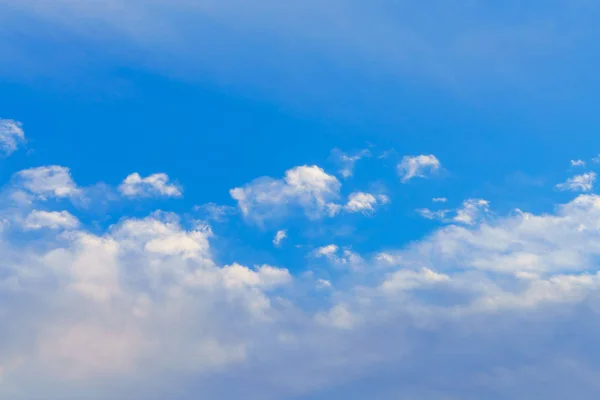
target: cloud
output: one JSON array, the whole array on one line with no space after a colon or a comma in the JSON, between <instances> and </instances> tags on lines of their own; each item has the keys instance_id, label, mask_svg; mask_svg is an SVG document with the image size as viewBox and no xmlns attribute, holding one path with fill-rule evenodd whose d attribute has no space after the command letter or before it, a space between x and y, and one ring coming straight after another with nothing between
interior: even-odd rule
<instances>
[{"instance_id":1,"label":"cloud","mask_svg":"<svg viewBox=\"0 0 600 400\"><path fill-rule=\"evenodd\" d=\"M347 154L338 149L334 149L331 153L331 158L332 156L334 162L340 166L339 172L343 178L347 179L353 175L356 162L364 158L370 157L371 153L369 149L364 149L359 152L352 155Z\"/></svg>"},{"instance_id":2,"label":"cloud","mask_svg":"<svg viewBox=\"0 0 600 400\"><path fill-rule=\"evenodd\" d=\"M52 211L50 212L38 210L33 210L27 217L24 222L25 229L35 230L44 228L55 229L71 229L79 227L79 220L67 211Z\"/></svg>"},{"instance_id":3,"label":"cloud","mask_svg":"<svg viewBox=\"0 0 600 400\"><path fill-rule=\"evenodd\" d=\"M19 187L40 199L45 200L49 198L65 198L77 196L81 194L80 190L72 179L69 168L55 165L50 165L23 170L14 175Z\"/></svg>"},{"instance_id":4,"label":"cloud","mask_svg":"<svg viewBox=\"0 0 600 400\"><path fill-rule=\"evenodd\" d=\"M312 252L312 255L317 258L324 258L333 264L338 265L347 265L354 268L358 267L364 262L361 256L347 248L342 249L338 246L334 244L329 245L323 246L316 249Z\"/></svg>"},{"instance_id":5,"label":"cloud","mask_svg":"<svg viewBox=\"0 0 600 400\"><path fill-rule=\"evenodd\" d=\"M432 202L437 203L445 203L447 202L447 198L445 197L436 197L438 198L434 198L433 197Z\"/></svg>"},{"instance_id":6,"label":"cloud","mask_svg":"<svg viewBox=\"0 0 600 400\"><path fill-rule=\"evenodd\" d=\"M328 289L332 287L332 285L330 281L325 279L319 278L321 279L317 279L316 286L319 289Z\"/></svg>"},{"instance_id":7,"label":"cloud","mask_svg":"<svg viewBox=\"0 0 600 400\"><path fill-rule=\"evenodd\" d=\"M556 185L556 188L563 191L577 191L588 192L592 190L594 183L596 179L596 173L592 172L581 174L568 179L566 182Z\"/></svg>"},{"instance_id":8,"label":"cloud","mask_svg":"<svg viewBox=\"0 0 600 400\"><path fill-rule=\"evenodd\" d=\"M280 247L283 240L285 240L287 237L287 231L285 230L278 230L273 240L273 244L277 247Z\"/></svg>"},{"instance_id":9,"label":"cloud","mask_svg":"<svg viewBox=\"0 0 600 400\"><path fill-rule=\"evenodd\" d=\"M468 199L463 202L461 207L453 210L446 209L433 211L427 208L418 209L416 210L422 217L433 220L440 220L447 223L454 223L472 225L479 221L489 213L489 201L482 199Z\"/></svg>"},{"instance_id":10,"label":"cloud","mask_svg":"<svg viewBox=\"0 0 600 400\"><path fill-rule=\"evenodd\" d=\"M520 211L504 217L475 218L434 230L431 234L408 244L364 257L335 243L315 249L312 257L326 259L330 265L364 267L337 269L330 279L304 280L285 269L262 263L250 268L239 261L222 265L212 241L216 239L209 225L183 222L176 214L157 212L143 218L126 217L101 232L91 232L79 224L60 234L40 230L31 238L12 237L14 227L9 224L0 235L0 297L5 306L0 313L0 335L1 397L20 399L42 397L46 399L109 398L121 399L163 397L184 400L200 394L206 398L239 398L239 389L230 383L234 376L249 398L324 398L334 393L345 398L404 398L525 398L564 390L580 398L597 391L594 344L600 329L596 307L600 286L596 265L599 255L600 197L593 195L581 195L550 213L537 215ZM468 209L467 205L488 208L488 204L472 200L459 209ZM411 383L398 392L398 378ZM46 211L52 220L62 212ZM559 339L547 332L565 332Z\"/></svg>"},{"instance_id":11,"label":"cloud","mask_svg":"<svg viewBox=\"0 0 600 400\"><path fill-rule=\"evenodd\" d=\"M586 164L585 161L579 159L577 160L571 160L570 163L572 167L585 167Z\"/></svg>"},{"instance_id":12,"label":"cloud","mask_svg":"<svg viewBox=\"0 0 600 400\"><path fill-rule=\"evenodd\" d=\"M375 207L381 205L389 203L389 197L385 195L377 195L377 197L373 194L361 192L354 192L349 195L347 204L344 206L344 210L350 213L355 213L359 212L365 215L371 214L375 212Z\"/></svg>"},{"instance_id":13,"label":"cloud","mask_svg":"<svg viewBox=\"0 0 600 400\"><path fill-rule=\"evenodd\" d=\"M219 205L215 203L209 203L199 206L195 206L194 209L203 213L206 219L211 220L217 222L223 222L227 220L228 216L235 214L237 210L235 207L224 205Z\"/></svg>"},{"instance_id":14,"label":"cloud","mask_svg":"<svg viewBox=\"0 0 600 400\"><path fill-rule=\"evenodd\" d=\"M387 292L402 291L416 289L425 286L433 285L450 281L450 277L448 275L436 273L428 268L424 267L420 271L400 270L390 275L381 285L381 289Z\"/></svg>"},{"instance_id":15,"label":"cloud","mask_svg":"<svg viewBox=\"0 0 600 400\"><path fill-rule=\"evenodd\" d=\"M238 202L238 207L246 218L257 223L261 223L267 220L286 216L295 208L299 208L304 211L305 215L312 219L316 219L337 214L342 207L333 202L338 198L341 185L337 178L328 174L322 169L316 165L310 166L297 166L287 171L283 179L275 179L268 177L259 178L243 186L230 190L231 197Z\"/></svg>"},{"instance_id":16,"label":"cloud","mask_svg":"<svg viewBox=\"0 0 600 400\"><path fill-rule=\"evenodd\" d=\"M489 201L482 199L469 199L464 201L461 208L457 210L453 220L455 222L471 225L475 223L481 216L486 214L489 210Z\"/></svg>"},{"instance_id":17,"label":"cloud","mask_svg":"<svg viewBox=\"0 0 600 400\"><path fill-rule=\"evenodd\" d=\"M7 156L15 152L20 145L25 142L25 135L20 122L9 119L0 119L0 155L4 155Z\"/></svg>"},{"instance_id":18,"label":"cloud","mask_svg":"<svg viewBox=\"0 0 600 400\"><path fill-rule=\"evenodd\" d=\"M182 197L182 190L178 185L169 183L169 178L167 174L161 173L153 174L143 178L137 173L133 173L126 177L125 179L119 187L119 190L121 194L127 197Z\"/></svg>"},{"instance_id":19,"label":"cloud","mask_svg":"<svg viewBox=\"0 0 600 400\"><path fill-rule=\"evenodd\" d=\"M429 177L440 169L441 165L438 159L433 155L419 155L417 156L404 156L402 160L397 166L398 174L401 176L402 182L406 182L416 177L423 178Z\"/></svg>"}]
</instances>

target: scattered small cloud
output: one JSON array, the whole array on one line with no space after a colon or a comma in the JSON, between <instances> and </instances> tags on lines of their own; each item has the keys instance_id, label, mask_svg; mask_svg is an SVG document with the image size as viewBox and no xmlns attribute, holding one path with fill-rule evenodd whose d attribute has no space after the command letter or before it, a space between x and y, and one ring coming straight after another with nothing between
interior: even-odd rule
<instances>
[{"instance_id":1,"label":"scattered small cloud","mask_svg":"<svg viewBox=\"0 0 600 400\"><path fill-rule=\"evenodd\" d=\"M353 175L356 162L360 160L371 156L371 151L368 149L364 149L352 155L349 155L336 148L331 153L331 157L336 164L340 166L339 173L345 180Z\"/></svg>"},{"instance_id":2,"label":"scattered small cloud","mask_svg":"<svg viewBox=\"0 0 600 400\"><path fill-rule=\"evenodd\" d=\"M9 119L0 119L0 155L4 155L6 156L10 155L17 150L19 146L25 142L25 135L20 122Z\"/></svg>"},{"instance_id":3,"label":"scattered small cloud","mask_svg":"<svg viewBox=\"0 0 600 400\"><path fill-rule=\"evenodd\" d=\"M570 163L572 167L585 167L586 164L585 161L579 159L577 160L571 160Z\"/></svg>"},{"instance_id":4,"label":"scattered small cloud","mask_svg":"<svg viewBox=\"0 0 600 400\"><path fill-rule=\"evenodd\" d=\"M273 245L274 243L275 247L280 247L282 243L287 237L287 231L285 230L278 230L273 240Z\"/></svg>"},{"instance_id":5,"label":"scattered small cloud","mask_svg":"<svg viewBox=\"0 0 600 400\"><path fill-rule=\"evenodd\" d=\"M480 220L484 216L489 213L489 201L482 199L468 199L463 202L461 207L453 210L448 209L436 210L434 211L427 208L417 209L416 212L424 218L434 220L439 220L448 223L455 223L468 225L472 225Z\"/></svg>"},{"instance_id":6,"label":"scattered small cloud","mask_svg":"<svg viewBox=\"0 0 600 400\"><path fill-rule=\"evenodd\" d=\"M438 171L441 167L440 161L433 155L420 155L416 156L405 156L397 167L398 173L401 177L402 182L406 182L416 177L422 178L426 178Z\"/></svg>"},{"instance_id":7,"label":"scattered small cloud","mask_svg":"<svg viewBox=\"0 0 600 400\"><path fill-rule=\"evenodd\" d=\"M577 175L569 179L563 183L557 184L556 188L562 191L575 191L588 192L592 190L594 183L596 179L596 173L592 172L588 172L581 175Z\"/></svg>"},{"instance_id":8,"label":"scattered small cloud","mask_svg":"<svg viewBox=\"0 0 600 400\"><path fill-rule=\"evenodd\" d=\"M434 198L433 197L432 202L437 203L445 203L447 202L447 198L445 197L436 197L438 198Z\"/></svg>"},{"instance_id":9,"label":"scattered small cloud","mask_svg":"<svg viewBox=\"0 0 600 400\"><path fill-rule=\"evenodd\" d=\"M205 219L217 222L223 222L227 220L228 216L235 214L238 210L234 207L225 205L220 205L212 202L206 204L195 206L194 210L204 214Z\"/></svg>"},{"instance_id":10,"label":"scattered small cloud","mask_svg":"<svg viewBox=\"0 0 600 400\"><path fill-rule=\"evenodd\" d=\"M362 264L363 260L361 256L347 248L346 249L342 249L338 246L334 244L323 246L318 248L312 253L314 257L319 258L324 258L328 260L333 264L340 265L349 265L354 267Z\"/></svg>"},{"instance_id":11,"label":"scattered small cloud","mask_svg":"<svg viewBox=\"0 0 600 400\"><path fill-rule=\"evenodd\" d=\"M321 168L315 165L311 166L304 165L287 170L283 179L275 179L268 177L259 178L241 187L230 189L230 195L238 202L238 206L245 218L260 224L266 220L284 217L295 207L302 209L307 217L314 219L336 215L342 207L334 202L339 196L341 185L336 177L328 174Z\"/></svg>"},{"instance_id":12,"label":"scattered small cloud","mask_svg":"<svg viewBox=\"0 0 600 400\"><path fill-rule=\"evenodd\" d=\"M317 279L316 285L317 289L328 289L332 287L332 285L330 281L325 279Z\"/></svg>"},{"instance_id":13,"label":"scattered small cloud","mask_svg":"<svg viewBox=\"0 0 600 400\"><path fill-rule=\"evenodd\" d=\"M158 173L150 175L144 178L143 179L139 173L133 173L128 176L125 179L119 187L120 193L124 196L133 198L138 197L182 197L182 190L178 185L170 183L168 175L163 173Z\"/></svg>"},{"instance_id":14,"label":"scattered small cloud","mask_svg":"<svg viewBox=\"0 0 600 400\"><path fill-rule=\"evenodd\" d=\"M359 192L354 192L349 195L347 204L344 206L344 210L350 213L355 213L359 212L365 215L368 215L374 213L377 206L389 203L390 201L389 196L381 194L379 195L374 195L369 193Z\"/></svg>"}]
</instances>

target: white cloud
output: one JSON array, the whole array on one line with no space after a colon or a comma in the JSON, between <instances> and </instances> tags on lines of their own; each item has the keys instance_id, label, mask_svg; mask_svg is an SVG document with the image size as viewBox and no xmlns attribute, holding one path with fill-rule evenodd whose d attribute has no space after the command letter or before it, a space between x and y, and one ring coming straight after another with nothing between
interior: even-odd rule
<instances>
[{"instance_id":1,"label":"white cloud","mask_svg":"<svg viewBox=\"0 0 600 400\"><path fill-rule=\"evenodd\" d=\"M594 183L596 179L596 173L591 172L569 178L566 182L556 185L557 189L565 191L567 190L572 191L577 191L588 192L592 190Z\"/></svg>"},{"instance_id":2,"label":"white cloud","mask_svg":"<svg viewBox=\"0 0 600 400\"><path fill-rule=\"evenodd\" d=\"M300 207L309 218L320 218L326 215L332 216L338 213L341 207L333 202L339 197L340 183L334 176L328 174L322 169L317 166L299 166L286 171L284 179L275 179L267 177L259 178L241 187L232 189L229 194L236 200L243 215L254 222L261 223L265 220L282 217L288 214L293 207Z\"/></svg>"},{"instance_id":3,"label":"white cloud","mask_svg":"<svg viewBox=\"0 0 600 400\"><path fill-rule=\"evenodd\" d=\"M374 195L369 193L359 192L354 192L349 195L347 204L343 207L347 212L354 213L360 212L366 215L371 214L375 211L376 206L389 203L389 197L385 195Z\"/></svg>"},{"instance_id":4,"label":"white cloud","mask_svg":"<svg viewBox=\"0 0 600 400\"><path fill-rule=\"evenodd\" d=\"M330 281L325 279L319 278L321 279L317 279L316 285L317 289L328 289L332 287L332 285Z\"/></svg>"},{"instance_id":5,"label":"white cloud","mask_svg":"<svg viewBox=\"0 0 600 400\"><path fill-rule=\"evenodd\" d=\"M25 135L20 122L8 119L0 119L0 154L9 155L16 151L19 146L20 145L25 142Z\"/></svg>"},{"instance_id":6,"label":"white cloud","mask_svg":"<svg viewBox=\"0 0 600 400\"><path fill-rule=\"evenodd\" d=\"M451 210L439 210L433 211L427 208L423 208L421 209L417 209L416 212L426 219L434 220L435 219L440 220L444 220L446 215Z\"/></svg>"},{"instance_id":7,"label":"white cloud","mask_svg":"<svg viewBox=\"0 0 600 400\"><path fill-rule=\"evenodd\" d=\"M25 190L43 200L54 197L59 198L71 197L81 194L80 190L72 179L69 168L53 165L22 170L16 174L17 184Z\"/></svg>"},{"instance_id":8,"label":"white cloud","mask_svg":"<svg viewBox=\"0 0 600 400\"><path fill-rule=\"evenodd\" d=\"M170 183L168 175L161 173L152 174L144 178L141 177L139 173L133 173L126 177L125 179L119 187L119 191L125 196L130 197L156 197L160 196L169 197L182 197L182 190L178 185Z\"/></svg>"},{"instance_id":9,"label":"white cloud","mask_svg":"<svg viewBox=\"0 0 600 400\"><path fill-rule=\"evenodd\" d=\"M338 149L333 149L331 156L336 163L340 166L339 172L342 177L346 179L353 176L355 163L364 158L370 157L371 153L369 149L364 149L357 153L353 155L349 155L345 153Z\"/></svg>"},{"instance_id":10,"label":"white cloud","mask_svg":"<svg viewBox=\"0 0 600 400\"><path fill-rule=\"evenodd\" d=\"M259 267L255 270L252 270L247 267L237 264L232 264L222 269L226 287L233 287L243 286L254 287L258 287L264 289L273 289L279 286L287 284L291 282L292 278L288 270L265 265Z\"/></svg>"},{"instance_id":11,"label":"white cloud","mask_svg":"<svg viewBox=\"0 0 600 400\"><path fill-rule=\"evenodd\" d=\"M463 202L461 207L454 210L450 210L446 209L433 211L427 208L418 209L415 211L425 218L435 220L433 219L440 220L447 223L454 223L470 225L480 221L483 217L489 213L489 201L482 199L468 199Z\"/></svg>"},{"instance_id":12,"label":"white cloud","mask_svg":"<svg viewBox=\"0 0 600 400\"><path fill-rule=\"evenodd\" d=\"M217 259L230 254L228 247L220 251L210 246L215 237L209 226L198 224L186 226L176 214L157 212L145 218L126 218L104 231L93 233L78 225L61 234L40 230L34 240L11 237L13 225L8 223L0 237L0 298L0 325L11 328L0 330L0 397L13 398L75 399L98 393L91 399L166 396L180 400L170 383L174 378L187 394L192 385L206 398L240 398L231 381L235 379L251 397L270 399L332 395L350 399L358 385L376 399L411 397L441 400L449 395L459 398L488 398L499 393L502 397L528 399L554 384L553 389L569 387L578 399L595 392L595 370L588 367L600 356L592 347L600 331L596 304L600 294L600 276L596 269L600 251L600 196L583 195L547 214L515 213L502 218L478 218L468 210L487 210L488 202L471 199L454 212L461 223L444 227L419 240L372 255L373 262L335 243L318 248L312 254L340 266L362 265L364 269L343 268L322 272L328 279L295 280L288 269L262 264L252 267L234 261L223 266ZM419 382L392 393L398 378L417 377ZM546 333L567 329L560 343ZM556 384L566 372L575 383ZM464 382L478 382L467 394L464 390ZM381 377L376 386L368 386L374 373ZM590 375L589 382L580 380L583 372ZM442 381L443 391L431 392ZM47 211L53 219L62 213Z\"/></svg>"},{"instance_id":13,"label":"white cloud","mask_svg":"<svg viewBox=\"0 0 600 400\"><path fill-rule=\"evenodd\" d=\"M219 205L215 203L209 203L199 206L195 206L194 209L203 213L204 213L206 219L218 222L223 222L227 220L227 217L236 213L236 208L231 206L223 205Z\"/></svg>"},{"instance_id":14,"label":"white cloud","mask_svg":"<svg viewBox=\"0 0 600 400\"><path fill-rule=\"evenodd\" d=\"M585 161L579 159L577 160L571 160L570 163L572 167L585 167L586 164Z\"/></svg>"},{"instance_id":15,"label":"white cloud","mask_svg":"<svg viewBox=\"0 0 600 400\"><path fill-rule=\"evenodd\" d=\"M287 237L287 231L285 230L278 230L273 240L273 244L277 247L280 247L283 240L285 240Z\"/></svg>"},{"instance_id":16,"label":"white cloud","mask_svg":"<svg viewBox=\"0 0 600 400\"><path fill-rule=\"evenodd\" d=\"M381 285L381 289L386 292L392 292L416 289L425 286L442 283L450 281L450 277L448 275L436 273L428 268L424 267L420 271L400 270L390 275Z\"/></svg>"},{"instance_id":17,"label":"white cloud","mask_svg":"<svg viewBox=\"0 0 600 400\"><path fill-rule=\"evenodd\" d=\"M417 156L404 156L397 168L398 170L398 174L401 176L402 182L406 182L415 177L423 178L427 178L440 169L441 165L438 159L433 155L419 155Z\"/></svg>"},{"instance_id":18,"label":"white cloud","mask_svg":"<svg viewBox=\"0 0 600 400\"><path fill-rule=\"evenodd\" d=\"M445 203L447 202L447 198L445 197L436 197L438 198L434 198L433 197L432 202L437 203Z\"/></svg>"},{"instance_id":19,"label":"white cloud","mask_svg":"<svg viewBox=\"0 0 600 400\"><path fill-rule=\"evenodd\" d=\"M349 249L342 249L338 246L334 244L323 246L316 249L312 252L313 256L317 258L324 258L330 261L331 263L339 265L348 265L352 267L356 267L360 266L363 262L363 260L360 256Z\"/></svg>"},{"instance_id":20,"label":"white cloud","mask_svg":"<svg viewBox=\"0 0 600 400\"><path fill-rule=\"evenodd\" d=\"M456 211L456 215L452 218L454 222L466 224L471 225L478 221L482 216L489 212L489 201L482 199L469 199L464 201L461 208Z\"/></svg>"},{"instance_id":21,"label":"white cloud","mask_svg":"<svg viewBox=\"0 0 600 400\"><path fill-rule=\"evenodd\" d=\"M77 228L79 225L79 220L67 211L59 211L61 212L53 211L49 212L45 211L34 210L25 218L24 225L26 229L36 230L44 228L55 229L63 229L61 228L70 229Z\"/></svg>"}]
</instances>

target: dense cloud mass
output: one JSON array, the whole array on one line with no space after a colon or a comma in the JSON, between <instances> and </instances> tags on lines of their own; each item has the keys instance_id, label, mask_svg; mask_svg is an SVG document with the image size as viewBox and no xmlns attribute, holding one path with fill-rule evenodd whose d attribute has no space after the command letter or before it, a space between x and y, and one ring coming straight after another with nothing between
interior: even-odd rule
<instances>
[{"instance_id":1,"label":"dense cloud mass","mask_svg":"<svg viewBox=\"0 0 600 400\"><path fill-rule=\"evenodd\" d=\"M326 398L332 389L347 398L363 398L368 394L377 399L526 398L539 394L551 399L568 392L580 399L596 391L594 338L600 331L594 322L600 277L595 266L599 254L600 198L593 194L581 195L548 214L536 215L520 211L504 217L470 218L468 213L488 204L482 200L467 200L444 227L409 245L363 256L333 244L316 249L310 257L350 271L343 281L333 282L302 271L294 273L275 265L221 264L211 244L215 235L205 222L185 220L173 213L157 211L146 217L125 217L102 232L84 227L69 211L49 209L48 197L60 198L59 206L68 207L72 195L84 193L71 179L67 168L52 166L20 171L3 191L0 278L0 318L2 326L0 353L1 395L16 399L145 398L233 398L242 394L250 398ZM329 196L337 196L341 185L317 166L291 169L283 181L256 182L231 192L246 217L264 204L274 207L281 195L315 211L323 208ZM346 207L359 212L378 202L374 196L353 192ZM316 296L316 308L301 300L305 295ZM287 234L281 229L273 241L279 246ZM19 195L29 193L27 202Z\"/></svg>"}]
</instances>

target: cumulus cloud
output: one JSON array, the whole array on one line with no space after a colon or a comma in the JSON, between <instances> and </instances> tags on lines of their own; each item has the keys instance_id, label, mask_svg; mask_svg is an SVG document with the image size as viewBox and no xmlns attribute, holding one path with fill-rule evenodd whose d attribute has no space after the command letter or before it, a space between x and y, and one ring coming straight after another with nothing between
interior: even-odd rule
<instances>
[{"instance_id":1,"label":"cumulus cloud","mask_svg":"<svg viewBox=\"0 0 600 400\"><path fill-rule=\"evenodd\" d=\"M277 247L280 247L282 242L287 238L287 231L285 230L278 230L273 240L273 244Z\"/></svg>"},{"instance_id":2,"label":"cumulus cloud","mask_svg":"<svg viewBox=\"0 0 600 400\"><path fill-rule=\"evenodd\" d=\"M364 158L370 157L371 153L369 149L364 149L352 155L347 154L338 149L334 149L331 154L334 162L340 166L339 172L342 177L346 179L353 176L355 166L356 162Z\"/></svg>"},{"instance_id":3,"label":"cumulus cloud","mask_svg":"<svg viewBox=\"0 0 600 400\"><path fill-rule=\"evenodd\" d=\"M25 142L25 135L20 122L9 119L0 119L0 155L9 155L16 151L19 146L20 145Z\"/></svg>"},{"instance_id":4,"label":"cumulus cloud","mask_svg":"<svg viewBox=\"0 0 600 400\"><path fill-rule=\"evenodd\" d=\"M437 197L432 199L432 202L437 203L443 203L447 202L447 198L445 197Z\"/></svg>"},{"instance_id":5,"label":"cumulus cloud","mask_svg":"<svg viewBox=\"0 0 600 400\"><path fill-rule=\"evenodd\" d=\"M441 168L441 164L435 155L419 155L417 156L404 156L402 160L397 167L398 173L401 177L402 182L406 182L416 177L423 178L427 178L436 172Z\"/></svg>"},{"instance_id":6,"label":"cumulus cloud","mask_svg":"<svg viewBox=\"0 0 600 400\"><path fill-rule=\"evenodd\" d=\"M168 175L163 173L158 173L142 178L139 173L133 173L128 176L125 179L119 187L121 194L127 197L182 197L182 190L177 184L170 183Z\"/></svg>"},{"instance_id":7,"label":"cumulus cloud","mask_svg":"<svg viewBox=\"0 0 600 400\"><path fill-rule=\"evenodd\" d=\"M585 161L579 159L577 160L571 160L570 163L572 167L585 167L586 164Z\"/></svg>"},{"instance_id":8,"label":"cumulus cloud","mask_svg":"<svg viewBox=\"0 0 600 400\"><path fill-rule=\"evenodd\" d=\"M17 185L26 191L38 198L44 200L51 198L65 198L79 195L81 192L73 180L69 168L55 165L51 165L22 170L15 175Z\"/></svg>"},{"instance_id":9,"label":"cumulus cloud","mask_svg":"<svg viewBox=\"0 0 600 400\"><path fill-rule=\"evenodd\" d=\"M333 202L338 198L341 185L337 178L328 174L321 168L317 166L308 166L304 165L287 170L283 179L275 179L268 177L259 178L241 187L235 188L230 191L232 198L236 200L243 215L248 219L258 223L271 219L286 216L294 207L302 209L309 218L316 219L327 215L332 216L338 213L342 206Z\"/></svg>"},{"instance_id":10,"label":"cumulus cloud","mask_svg":"<svg viewBox=\"0 0 600 400\"><path fill-rule=\"evenodd\" d=\"M471 198L446 218L457 218L461 223L445 226L420 239L368 256L334 244L317 248L307 260L311 264L326 259L322 279L303 281L284 268L262 263L220 262L223 251L212 246L216 236L206 224L184 221L173 213L155 212L144 218L125 217L105 230L87 230L80 221L59 234L40 227L63 229L68 216L62 212L32 210L27 215L41 228L24 240L10 223L0 233L0 325L9 328L0 330L0 398L119 399L166 397L182 400L201 394L206 398L239 398L241 390L230 382L235 378L249 398L267 399L328 397L333 392L346 399L364 398L364 389L374 399L399 398L506 398L525 399L563 389L580 399L597 392L596 371L591 365L600 357L593 349L600 329L596 304L600 294L600 276L596 266L600 251L600 197L587 194L557 207L552 213L536 214L519 211L504 217L479 218L470 213L474 209L488 211L489 203ZM414 383L398 389L398 379ZM463 382L478 382L466 391ZM173 378L182 392L173 392ZM566 333L556 340L555 331ZM370 384L375 373L378 385Z\"/></svg>"},{"instance_id":11,"label":"cumulus cloud","mask_svg":"<svg viewBox=\"0 0 600 400\"><path fill-rule=\"evenodd\" d=\"M78 227L79 223L78 219L68 212L66 211L49 211L34 210L29 213L24 222L25 229L35 230L44 228L55 229L70 229Z\"/></svg>"},{"instance_id":12,"label":"cumulus cloud","mask_svg":"<svg viewBox=\"0 0 600 400\"><path fill-rule=\"evenodd\" d=\"M594 183L596 179L596 173L591 172L578 175L574 176L563 183L557 184L556 188L563 191L575 191L588 192L592 190Z\"/></svg>"},{"instance_id":13,"label":"cumulus cloud","mask_svg":"<svg viewBox=\"0 0 600 400\"><path fill-rule=\"evenodd\" d=\"M359 192L354 192L349 195L347 204L344 206L344 210L351 213L355 213L359 212L366 215L371 214L375 211L375 207L381 205L389 203L389 197L385 195L374 195L369 193Z\"/></svg>"}]
</instances>

